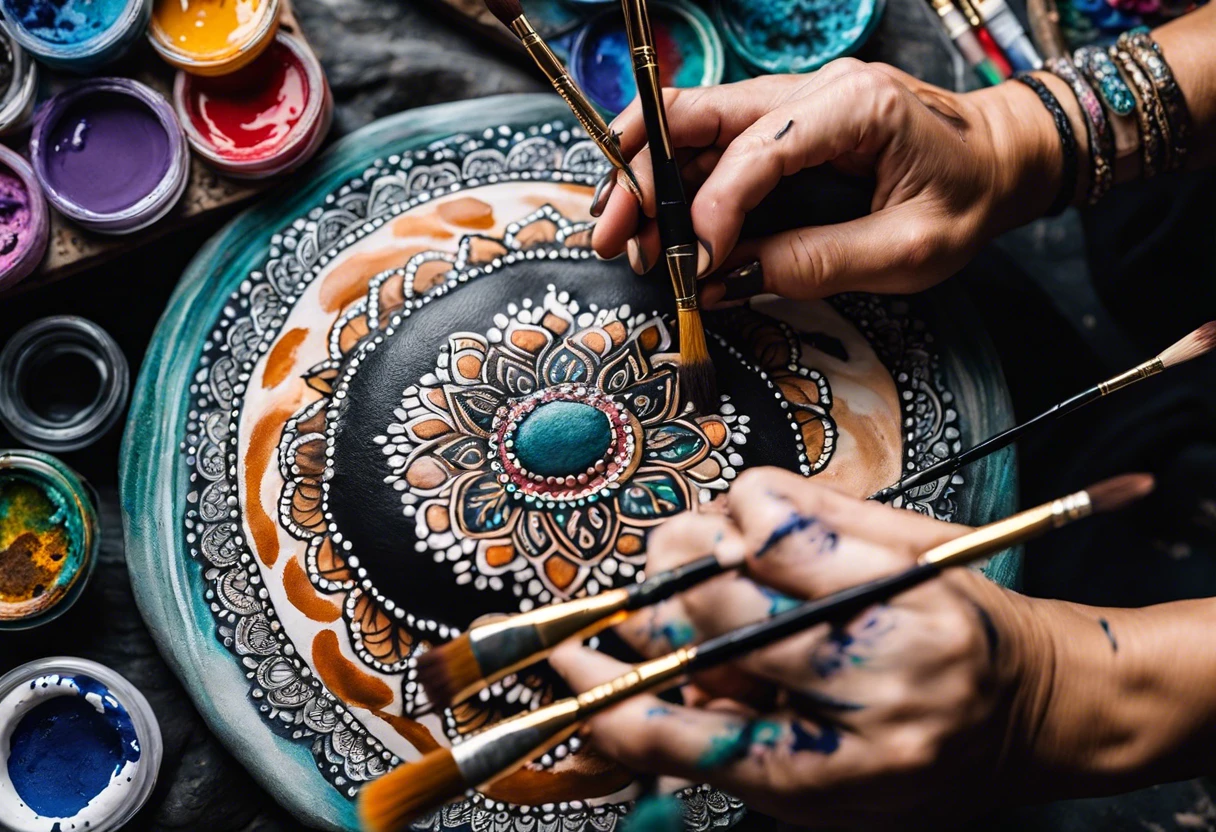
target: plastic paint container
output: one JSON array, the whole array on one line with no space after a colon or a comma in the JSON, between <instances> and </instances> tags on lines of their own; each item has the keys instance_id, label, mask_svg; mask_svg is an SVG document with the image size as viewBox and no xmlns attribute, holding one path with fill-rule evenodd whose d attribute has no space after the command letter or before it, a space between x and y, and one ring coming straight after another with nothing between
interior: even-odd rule
<instances>
[{"instance_id":1,"label":"plastic paint container","mask_svg":"<svg viewBox=\"0 0 1216 832\"><path fill-rule=\"evenodd\" d=\"M30 662L0 677L0 803L0 817L5 829L17 832L81 831L102 832L118 829L132 817L146 801L154 786L162 756L162 739L156 717L145 697L121 675L98 663L78 658L54 657Z\"/></svg>"},{"instance_id":2,"label":"plastic paint container","mask_svg":"<svg viewBox=\"0 0 1216 832\"><path fill-rule=\"evenodd\" d=\"M45 450L68 451L86 447L108 431L121 415L129 392L129 369L123 352L105 330L88 320L73 316L54 316L35 321L13 334L0 353L0 422L20 443Z\"/></svg>"},{"instance_id":3,"label":"plastic paint container","mask_svg":"<svg viewBox=\"0 0 1216 832\"><path fill-rule=\"evenodd\" d=\"M716 15L728 46L743 60L759 72L770 73L804 72L812 71L837 58L851 54L862 46L875 29L885 7L885 0L716 0Z\"/></svg>"},{"instance_id":4,"label":"plastic paint container","mask_svg":"<svg viewBox=\"0 0 1216 832\"><path fill-rule=\"evenodd\" d=\"M53 67L80 72L88 72L120 57L145 30L151 13L151 0L0 0L3 19L0 24L17 42L39 60Z\"/></svg>"},{"instance_id":5,"label":"plastic paint container","mask_svg":"<svg viewBox=\"0 0 1216 832\"><path fill-rule=\"evenodd\" d=\"M199 75L221 75L233 72L252 61L272 42L279 25L279 0L155 0L148 35L153 46L163 59L180 69Z\"/></svg>"},{"instance_id":6,"label":"plastic paint container","mask_svg":"<svg viewBox=\"0 0 1216 832\"><path fill-rule=\"evenodd\" d=\"M198 77L179 71L174 84L174 105L189 144L200 157L225 174L239 178L261 178L280 174L298 167L314 155L324 139L332 119L332 100L322 67L312 52L299 40L280 31L272 45L247 66L230 75L219 77Z\"/></svg>"},{"instance_id":7,"label":"plastic paint container","mask_svg":"<svg viewBox=\"0 0 1216 832\"><path fill-rule=\"evenodd\" d=\"M189 171L189 155L185 137L169 102L146 85L124 78L101 78L87 81L50 99L37 113L29 145L33 167L49 201L66 216L95 231L114 234L128 233L152 224L171 209L185 189Z\"/></svg>"},{"instance_id":8,"label":"plastic paint container","mask_svg":"<svg viewBox=\"0 0 1216 832\"><path fill-rule=\"evenodd\" d=\"M95 566L99 532L95 497L76 473L53 457L33 451L0 450L0 632L34 627L58 617L74 603L89 580Z\"/></svg>"},{"instance_id":9,"label":"plastic paint container","mask_svg":"<svg viewBox=\"0 0 1216 832\"><path fill-rule=\"evenodd\" d=\"M20 155L0 144L0 291L15 285L32 273L44 256L49 240L49 214L41 188L30 165Z\"/></svg>"},{"instance_id":10,"label":"plastic paint container","mask_svg":"<svg viewBox=\"0 0 1216 832\"><path fill-rule=\"evenodd\" d=\"M38 75L36 65L25 50L5 32L0 31L0 135L15 132L28 124L33 109L38 83Z\"/></svg>"},{"instance_id":11,"label":"plastic paint container","mask_svg":"<svg viewBox=\"0 0 1216 832\"><path fill-rule=\"evenodd\" d=\"M680 1L650 3L650 16L663 87L693 87L717 84L722 80L724 69L724 52L722 43L709 18L691 3ZM572 75L595 105L610 114L620 113L636 96L636 84L624 21L618 10L610 10L595 16L577 33L572 46L569 64Z\"/></svg>"}]
</instances>

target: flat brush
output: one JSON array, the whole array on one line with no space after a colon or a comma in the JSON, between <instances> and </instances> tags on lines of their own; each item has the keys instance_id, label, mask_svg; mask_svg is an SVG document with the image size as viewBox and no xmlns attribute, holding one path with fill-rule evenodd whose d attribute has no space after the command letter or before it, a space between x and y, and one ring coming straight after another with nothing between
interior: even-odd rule
<instances>
[{"instance_id":1,"label":"flat brush","mask_svg":"<svg viewBox=\"0 0 1216 832\"><path fill-rule=\"evenodd\" d=\"M632 696L675 686L688 676L731 660L823 623L846 621L870 606L932 579L948 568L963 565L1093 514L1116 510L1146 495L1154 487L1151 475L1133 474L1114 478L983 527L922 553L914 567L801 605L786 612L655 659L635 665L628 673L584 692L496 724L452 747L431 751L417 762L406 764L362 788L357 806L362 827L373 832L396 832L413 819L463 795L468 789L482 787L512 772L543 751L578 732L586 720Z\"/></svg>"},{"instance_id":2,"label":"flat brush","mask_svg":"<svg viewBox=\"0 0 1216 832\"><path fill-rule=\"evenodd\" d=\"M487 9L510 31L515 35L558 94L562 97L589 136L598 146L611 163L621 174L626 186L641 205L642 195L636 176L624 156L614 135L574 80L566 68L525 16L519 0L484 0Z\"/></svg>"},{"instance_id":3,"label":"flat brush","mask_svg":"<svg viewBox=\"0 0 1216 832\"><path fill-rule=\"evenodd\" d=\"M1037 416L979 443L971 448L910 475L872 495L870 499L884 502L900 494L953 473L963 467L1009 445L1036 428L1060 418L1088 404L1180 364L1208 353L1216 346L1216 321L1201 326L1153 358L1121 374L1100 383L1054 406Z\"/></svg>"},{"instance_id":4,"label":"flat brush","mask_svg":"<svg viewBox=\"0 0 1216 832\"><path fill-rule=\"evenodd\" d=\"M685 397L702 414L711 413L717 398L715 371L708 352L696 291L697 241L678 163L675 156L665 111L656 52L645 0L622 0L635 77L650 149L656 200L656 220L668 270L675 290L681 355L680 381Z\"/></svg>"}]
</instances>

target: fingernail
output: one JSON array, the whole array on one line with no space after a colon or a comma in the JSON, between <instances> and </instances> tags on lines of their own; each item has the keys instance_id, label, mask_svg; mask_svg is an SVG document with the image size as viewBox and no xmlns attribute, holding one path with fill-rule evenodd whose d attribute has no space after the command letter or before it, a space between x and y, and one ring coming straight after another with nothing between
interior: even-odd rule
<instances>
[{"instance_id":1,"label":"fingernail","mask_svg":"<svg viewBox=\"0 0 1216 832\"><path fill-rule=\"evenodd\" d=\"M764 289L764 276L761 262L756 260L734 270L726 275L723 282L725 287L724 292L720 300L726 302L748 299L762 293Z\"/></svg>"},{"instance_id":2,"label":"fingernail","mask_svg":"<svg viewBox=\"0 0 1216 832\"><path fill-rule=\"evenodd\" d=\"M644 275L648 270L645 257L638 237L633 237L628 240L626 246L627 255L631 268L639 275Z\"/></svg>"},{"instance_id":3,"label":"fingernail","mask_svg":"<svg viewBox=\"0 0 1216 832\"><path fill-rule=\"evenodd\" d=\"M702 240L698 240L697 277L707 274L713 262L713 255L712 246Z\"/></svg>"},{"instance_id":4,"label":"fingernail","mask_svg":"<svg viewBox=\"0 0 1216 832\"><path fill-rule=\"evenodd\" d=\"M591 216L597 218L601 216L616 185L616 171L614 170L604 175L598 182L594 193L590 212Z\"/></svg>"}]
</instances>

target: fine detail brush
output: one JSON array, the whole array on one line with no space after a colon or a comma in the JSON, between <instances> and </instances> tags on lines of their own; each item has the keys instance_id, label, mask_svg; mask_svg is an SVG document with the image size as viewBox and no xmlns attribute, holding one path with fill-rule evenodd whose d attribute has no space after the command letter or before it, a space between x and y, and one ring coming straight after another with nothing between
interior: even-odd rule
<instances>
[{"instance_id":1,"label":"fine detail brush","mask_svg":"<svg viewBox=\"0 0 1216 832\"><path fill-rule=\"evenodd\" d=\"M870 499L884 502L898 495L951 474L963 467L1007 446L1033 430L1068 414L1083 406L1180 364L1208 353L1216 346L1216 320L1201 326L1153 358L1121 374L1100 383L1054 406L1035 417L993 436L962 452L910 475L872 495Z\"/></svg>"},{"instance_id":2,"label":"fine detail brush","mask_svg":"<svg viewBox=\"0 0 1216 832\"><path fill-rule=\"evenodd\" d=\"M697 242L679 165L675 157L666 115L660 80L659 66L645 0L622 0L628 39L632 57L637 88L650 149L656 200L656 220L668 270L675 290L681 358L680 383L686 398L702 414L712 412L717 396L715 370L708 352L696 291Z\"/></svg>"},{"instance_id":3,"label":"fine detail brush","mask_svg":"<svg viewBox=\"0 0 1216 832\"><path fill-rule=\"evenodd\" d=\"M518 0L484 0L487 9L510 31L516 36L555 90L565 101L588 135L620 173L620 177L637 202L642 205L642 193L634 172L624 157L617 140L598 112L586 97L563 64L528 20Z\"/></svg>"},{"instance_id":4,"label":"fine detail brush","mask_svg":"<svg viewBox=\"0 0 1216 832\"><path fill-rule=\"evenodd\" d=\"M1154 487L1151 475L1131 474L1114 478L975 530L923 553L910 569L805 603L778 615L632 667L626 674L582 693L500 722L450 748L434 749L416 762L405 764L362 788L357 806L362 827L373 832L396 832L419 816L463 795L468 789L482 787L514 771L547 748L576 734L588 719L630 697L671 687L689 675L734 659L822 623L847 621L868 607L932 579L949 567L961 566L1093 514L1114 511L1146 495Z\"/></svg>"}]
</instances>

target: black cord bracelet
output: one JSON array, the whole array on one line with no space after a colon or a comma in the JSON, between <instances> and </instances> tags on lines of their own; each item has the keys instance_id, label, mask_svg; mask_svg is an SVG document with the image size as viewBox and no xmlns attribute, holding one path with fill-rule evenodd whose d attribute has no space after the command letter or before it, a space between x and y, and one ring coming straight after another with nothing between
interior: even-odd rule
<instances>
[{"instance_id":1,"label":"black cord bracelet","mask_svg":"<svg viewBox=\"0 0 1216 832\"><path fill-rule=\"evenodd\" d=\"M1076 192L1078 177L1077 143L1071 122L1066 112L1053 93L1035 76L1025 73L1019 73L1013 77L1034 91L1053 118L1060 140L1062 152L1062 178L1059 192L1047 212L1047 216L1057 216L1071 204Z\"/></svg>"}]
</instances>

